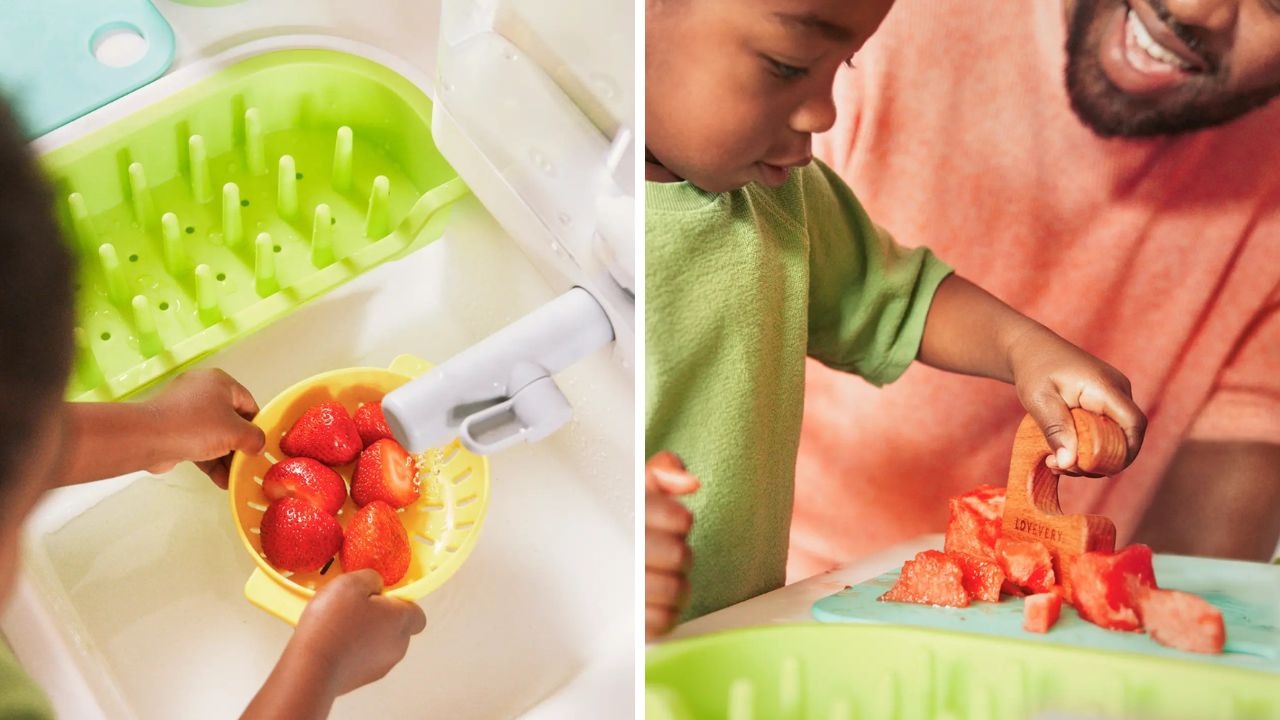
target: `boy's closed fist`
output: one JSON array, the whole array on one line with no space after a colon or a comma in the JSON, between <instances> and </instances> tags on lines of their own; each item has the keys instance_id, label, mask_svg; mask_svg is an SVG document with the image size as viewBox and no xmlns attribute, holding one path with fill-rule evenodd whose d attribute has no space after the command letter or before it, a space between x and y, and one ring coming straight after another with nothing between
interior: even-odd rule
<instances>
[{"instance_id":1,"label":"boy's closed fist","mask_svg":"<svg viewBox=\"0 0 1280 720\"><path fill-rule=\"evenodd\" d=\"M411 636L422 632L426 625L426 616L417 604L379 595L382 585L380 576L374 570L364 569L342 574L319 591L301 616L292 645L324 673L334 696L339 696L383 677L404 657Z\"/></svg>"},{"instance_id":2,"label":"boy's closed fist","mask_svg":"<svg viewBox=\"0 0 1280 720\"><path fill-rule=\"evenodd\" d=\"M1111 418L1120 426L1126 436L1127 454L1123 464L1128 467L1142 447L1147 420L1132 396L1129 380L1118 370L1045 329L1039 328L1024 335L1011 353L1011 366L1015 388L1024 406L1040 426L1053 453L1045 462L1050 469L1063 474L1085 474L1078 466L1078 443L1070 409L1079 408Z\"/></svg>"},{"instance_id":3,"label":"boy's closed fist","mask_svg":"<svg viewBox=\"0 0 1280 720\"><path fill-rule=\"evenodd\" d=\"M687 591L686 574L692 559L686 539L692 523L692 514L675 497L695 492L699 486L697 478L690 474L676 455L664 450L650 458L645 467L645 554L646 638L651 640L669 631L677 619Z\"/></svg>"},{"instance_id":4,"label":"boy's closed fist","mask_svg":"<svg viewBox=\"0 0 1280 720\"><path fill-rule=\"evenodd\" d=\"M410 638L425 629L426 617L419 605L380 595L381 578L373 569L342 573L317 592L300 617L296 630L270 677L242 715L243 720L290 718L305 720L327 718L337 697L382 678L405 656Z\"/></svg>"},{"instance_id":5,"label":"boy's closed fist","mask_svg":"<svg viewBox=\"0 0 1280 720\"><path fill-rule=\"evenodd\" d=\"M221 488L227 487L231 453L238 451L259 454L265 446L265 434L250 421L260 409L249 391L224 371L217 369L188 371L177 377L147 404L164 434L156 446L159 450L157 459L147 467L150 472L166 472L179 462L191 460Z\"/></svg>"}]
</instances>

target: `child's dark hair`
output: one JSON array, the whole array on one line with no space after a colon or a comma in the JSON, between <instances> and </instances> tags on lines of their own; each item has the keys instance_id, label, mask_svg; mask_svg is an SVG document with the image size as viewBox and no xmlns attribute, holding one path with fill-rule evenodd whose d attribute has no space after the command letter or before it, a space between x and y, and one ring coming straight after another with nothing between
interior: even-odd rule
<instances>
[{"instance_id":1,"label":"child's dark hair","mask_svg":"<svg viewBox=\"0 0 1280 720\"><path fill-rule=\"evenodd\" d=\"M61 400L72 361L74 310L72 279L74 265L56 218L52 192L9 107L0 99L0 481L10 476L10 469L52 400Z\"/></svg>"}]
</instances>

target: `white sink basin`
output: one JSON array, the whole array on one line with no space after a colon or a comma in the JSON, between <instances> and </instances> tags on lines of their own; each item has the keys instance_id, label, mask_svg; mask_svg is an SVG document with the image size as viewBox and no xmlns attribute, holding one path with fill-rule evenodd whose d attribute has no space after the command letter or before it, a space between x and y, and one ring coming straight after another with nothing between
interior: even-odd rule
<instances>
[{"instance_id":1,"label":"white sink basin","mask_svg":"<svg viewBox=\"0 0 1280 720\"><path fill-rule=\"evenodd\" d=\"M575 420L541 444L516 448L492 458L492 497L479 542L466 564L442 589L420 601L428 616L428 630L413 639L407 658L385 678L338 700L333 718L589 718L630 716L634 705L633 445L634 387L631 376L604 351L556 378L575 409ZM136 475L50 493L33 515L25 531L25 567L0 624L16 653L65 718L226 718L238 715L267 675L291 633L290 627L248 604L241 589L255 566L236 536L225 495L189 465L159 477ZM457 208L444 238L398 262L374 270L202 363L227 369L263 402L301 378L330 369L360 365L385 366L401 352L440 362L568 289L548 282L479 204L467 199ZM371 46L404 65L426 89L434 67L440 2L429 0L250 0L216 9L156 1L179 41L171 74L46 139L56 144L120 115L175 88L187 67L251 39L303 32L334 34Z\"/></svg>"},{"instance_id":2,"label":"white sink basin","mask_svg":"<svg viewBox=\"0 0 1280 720\"><path fill-rule=\"evenodd\" d=\"M623 717L633 709L633 383L605 351L561 375L560 384L576 409L575 421L547 440L492 457L492 499L479 542L467 563L442 589L422 600L429 628L414 639L406 659L384 679L338 700L332 716L339 718L494 718L519 716L541 705L530 717ZM60 717L223 718L236 716L266 678L292 628L248 604L241 589L255 566L236 536L224 494L188 464L160 477L139 475L51 493L33 515L26 533L26 569L1 625L23 663L50 694ZM202 363L227 369L263 402L299 379L327 369L363 365L383 366L405 351L437 363L564 291L547 283L477 202L466 199L442 239L401 261L377 269Z\"/></svg>"}]
</instances>

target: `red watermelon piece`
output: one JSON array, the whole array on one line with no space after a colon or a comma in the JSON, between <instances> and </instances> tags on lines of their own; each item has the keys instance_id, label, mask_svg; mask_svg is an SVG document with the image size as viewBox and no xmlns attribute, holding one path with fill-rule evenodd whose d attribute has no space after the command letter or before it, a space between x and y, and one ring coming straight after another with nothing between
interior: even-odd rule
<instances>
[{"instance_id":1,"label":"red watermelon piece","mask_svg":"<svg viewBox=\"0 0 1280 720\"><path fill-rule=\"evenodd\" d=\"M935 550L926 550L917 554L914 559L906 562L895 585L878 600L887 601L958 607L969 606L969 596L963 584L963 570L954 558Z\"/></svg>"},{"instance_id":2,"label":"red watermelon piece","mask_svg":"<svg viewBox=\"0 0 1280 720\"><path fill-rule=\"evenodd\" d=\"M1116 553L1097 551L1082 554L1072 561L1070 571L1072 600L1081 617L1092 623L1111 630L1138 631L1143 625L1138 613L1139 600L1146 590L1157 588L1152 565L1152 550L1147 546L1135 543Z\"/></svg>"},{"instance_id":3,"label":"red watermelon piece","mask_svg":"<svg viewBox=\"0 0 1280 720\"><path fill-rule=\"evenodd\" d=\"M944 550L949 553L964 553L988 560L996 560L995 543L1001 536L1005 494L1004 488L988 485L983 485L964 494L949 500L950 517L946 530Z\"/></svg>"},{"instance_id":4,"label":"red watermelon piece","mask_svg":"<svg viewBox=\"0 0 1280 720\"><path fill-rule=\"evenodd\" d=\"M1190 652L1216 654L1222 652L1225 641L1225 629L1221 611L1199 596L1181 591L1143 587L1140 593L1139 610L1142 624L1153 639L1166 646Z\"/></svg>"},{"instance_id":5,"label":"red watermelon piece","mask_svg":"<svg viewBox=\"0 0 1280 720\"><path fill-rule=\"evenodd\" d=\"M1010 586L1010 594L1034 594L1048 592L1055 583L1052 557L1047 547L1039 541L1024 541L1001 538L995 543L997 557L1006 576L1006 585Z\"/></svg>"},{"instance_id":6,"label":"red watermelon piece","mask_svg":"<svg viewBox=\"0 0 1280 720\"><path fill-rule=\"evenodd\" d=\"M1030 632L1045 633L1055 624L1059 617L1062 604L1062 594L1055 592L1045 592L1027 596L1024 601L1024 629Z\"/></svg>"},{"instance_id":7,"label":"red watermelon piece","mask_svg":"<svg viewBox=\"0 0 1280 720\"><path fill-rule=\"evenodd\" d=\"M999 602L1001 587L1005 580L1005 573L998 563L960 552L947 553L961 568L963 573L962 583L971 600L990 602Z\"/></svg>"}]
</instances>

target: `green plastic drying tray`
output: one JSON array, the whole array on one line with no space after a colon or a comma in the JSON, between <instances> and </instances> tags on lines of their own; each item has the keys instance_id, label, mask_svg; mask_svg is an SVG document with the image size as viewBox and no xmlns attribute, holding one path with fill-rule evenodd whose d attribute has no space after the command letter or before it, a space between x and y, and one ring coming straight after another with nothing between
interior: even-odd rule
<instances>
[{"instance_id":1,"label":"green plastic drying tray","mask_svg":"<svg viewBox=\"0 0 1280 720\"><path fill-rule=\"evenodd\" d=\"M648 651L646 666L646 717L650 720L681 720L723 718L734 720L867 720L1025 720L1036 717L1143 720L1272 720L1280 717L1280 683L1275 674L1131 653L1090 650L952 632L886 625L803 625L762 627L722 633L659 645Z\"/></svg>"},{"instance_id":2,"label":"green plastic drying tray","mask_svg":"<svg viewBox=\"0 0 1280 720\"><path fill-rule=\"evenodd\" d=\"M79 401L118 399L264 326L370 268L406 254L442 234L448 206L469 192L435 147L430 132L431 102L421 90L386 66L333 50L272 51L231 66L112 124L47 153L42 159L60 195L59 213L67 236L79 258L77 356L68 396Z\"/></svg>"}]
</instances>

